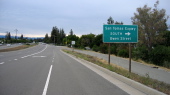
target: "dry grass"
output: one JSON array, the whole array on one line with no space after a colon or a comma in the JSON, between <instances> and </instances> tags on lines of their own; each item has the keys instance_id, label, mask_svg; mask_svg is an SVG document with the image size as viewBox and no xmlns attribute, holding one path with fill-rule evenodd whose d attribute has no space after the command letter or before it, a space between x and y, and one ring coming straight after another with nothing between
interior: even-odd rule
<instances>
[{"instance_id":1,"label":"dry grass","mask_svg":"<svg viewBox=\"0 0 170 95\"><path fill-rule=\"evenodd\" d=\"M28 48L36 45L23 45L21 46L15 47L13 48L1 49L0 52L6 52L19 50L27 48Z\"/></svg>"},{"instance_id":2,"label":"dry grass","mask_svg":"<svg viewBox=\"0 0 170 95\"><path fill-rule=\"evenodd\" d=\"M166 84L166 83L155 80L150 78L148 74L144 75L146 76L141 76L134 73L129 73L129 71L115 64L108 65L108 62L106 60L100 59L96 57L84 54L77 52L74 51L74 52L67 50L62 50L64 51L75 56L86 60L98 65L103 67L109 70L117 73L121 75L136 81L141 83L145 85L155 89L162 92L167 94L170 95L170 84Z\"/></svg>"}]
</instances>

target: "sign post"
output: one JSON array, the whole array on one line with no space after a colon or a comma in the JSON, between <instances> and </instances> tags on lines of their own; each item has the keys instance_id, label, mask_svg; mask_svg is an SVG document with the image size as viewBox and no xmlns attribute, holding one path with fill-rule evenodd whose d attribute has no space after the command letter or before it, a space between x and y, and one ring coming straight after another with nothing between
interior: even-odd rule
<instances>
[{"instance_id":1,"label":"sign post","mask_svg":"<svg viewBox=\"0 0 170 95\"><path fill-rule=\"evenodd\" d=\"M136 25L103 25L103 43L110 43L108 44L113 43L129 43L129 72L131 72L131 43L137 43L138 41L138 26Z\"/></svg>"},{"instance_id":2,"label":"sign post","mask_svg":"<svg viewBox=\"0 0 170 95\"><path fill-rule=\"evenodd\" d=\"M74 46L73 45L75 45L75 41L70 42L72 43L72 45L73 50L71 51L74 51Z\"/></svg>"}]
</instances>

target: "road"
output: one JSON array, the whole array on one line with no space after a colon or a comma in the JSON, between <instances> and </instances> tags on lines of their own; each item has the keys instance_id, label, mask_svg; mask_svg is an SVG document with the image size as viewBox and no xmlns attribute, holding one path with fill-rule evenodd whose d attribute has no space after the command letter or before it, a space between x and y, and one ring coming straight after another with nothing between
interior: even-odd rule
<instances>
[{"instance_id":1,"label":"road","mask_svg":"<svg viewBox=\"0 0 170 95\"><path fill-rule=\"evenodd\" d=\"M168 71L166 71L160 68L156 69L158 68L153 68L152 66L146 65L138 62L132 61L131 66L131 71L137 74L144 76L146 76L146 74L148 74L150 78L156 79L157 80L162 81L166 83L170 84L170 72ZM129 59L127 59L115 56L111 56L110 58L110 62L117 65L122 67L128 70L129 70ZM84 50L80 50L74 49L75 51L89 55L93 56L106 60L108 60L108 54L103 54L91 51ZM63 48L67 49L72 50L72 49L64 47Z\"/></svg>"},{"instance_id":2,"label":"road","mask_svg":"<svg viewBox=\"0 0 170 95\"><path fill-rule=\"evenodd\" d=\"M4 49L17 47L23 45L21 44L10 44L10 46L6 46L8 45L6 44L3 45L2 46L1 44L0 49Z\"/></svg>"},{"instance_id":3,"label":"road","mask_svg":"<svg viewBox=\"0 0 170 95\"><path fill-rule=\"evenodd\" d=\"M7 52L0 53L0 95L127 95L131 93L132 94L134 90L136 89L127 91L130 87L126 87L122 89L109 81L105 76L105 78L88 68L84 65L72 58L60 51L60 49L64 47L58 47L50 45L38 45L33 47L22 50ZM122 83L120 84L116 81L117 85L125 85ZM139 93L134 93L134 95L141 94Z\"/></svg>"}]
</instances>

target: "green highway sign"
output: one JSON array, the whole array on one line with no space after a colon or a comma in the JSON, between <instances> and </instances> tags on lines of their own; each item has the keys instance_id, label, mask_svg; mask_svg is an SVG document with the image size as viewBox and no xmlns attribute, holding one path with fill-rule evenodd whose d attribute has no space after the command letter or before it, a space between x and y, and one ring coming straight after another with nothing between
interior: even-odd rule
<instances>
[{"instance_id":1,"label":"green highway sign","mask_svg":"<svg viewBox=\"0 0 170 95\"><path fill-rule=\"evenodd\" d=\"M136 25L103 25L103 42L106 43L137 43L138 41L138 26Z\"/></svg>"}]
</instances>

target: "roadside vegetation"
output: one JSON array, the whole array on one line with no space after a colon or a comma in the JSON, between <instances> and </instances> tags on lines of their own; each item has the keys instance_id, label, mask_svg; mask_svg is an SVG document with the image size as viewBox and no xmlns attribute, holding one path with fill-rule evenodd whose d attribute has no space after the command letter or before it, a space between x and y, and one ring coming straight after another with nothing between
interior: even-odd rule
<instances>
[{"instance_id":1,"label":"roadside vegetation","mask_svg":"<svg viewBox=\"0 0 170 95\"><path fill-rule=\"evenodd\" d=\"M132 52L132 56L133 60L141 60L146 63L152 64L163 67L170 68L170 30L168 30L167 19L168 21L169 16L166 15L166 10L158 7L160 1L156 1L153 8L146 5L142 7L137 8L135 13L133 17L131 17L132 25L138 25L138 43L131 44ZM73 46L74 47L80 49L89 49L98 52L107 54L108 52L108 44L102 42L103 36L102 31L101 29L101 34L97 34L97 35L92 33L83 35L81 37L77 36L74 34L72 28L67 36L64 30L54 26L52 29L50 37L46 33L44 40L45 43L53 43L59 45L65 45L69 47ZM129 48L128 44L122 43L111 43L110 46L110 53L117 56L128 58L129 56ZM119 24L123 25L123 21L114 21L112 17L111 16L106 20L106 24L111 24L116 25L114 24ZM75 41L75 45L71 45L71 41ZM102 23L101 26L103 25Z\"/></svg>"},{"instance_id":2,"label":"roadside vegetation","mask_svg":"<svg viewBox=\"0 0 170 95\"><path fill-rule=\"evenodd\" d=\"M35 44L31 44L33 45L27 44L25 45L23 45L16 47L4 49L0 49L0 52L6 52L19 50L31 47L37 45Z\"/></svg>"},{"instance_id":3,"label":"roadside vegetation","mask_svg":"<svg viewBox=\"0 0 170 95\"><path fill-rule=\"evenodd\" d=\"M144 75L146 76L141 76L134 73L129 73L129 71L117 65L113 64L109 65L108 62L102 59L100 59L96 57L80 53L74 51L74 52L69 50L63 49L63 51L69 54L73 55L77 57L88 61L98 65L107 69L114 72L119 74L123 76L131 79L141 83L147 86L162 92L167 94L170 95L170 84L166 84L166 83L155 80L150 78L149 75L149 74Z\"/></svg>"}]
</instances>

